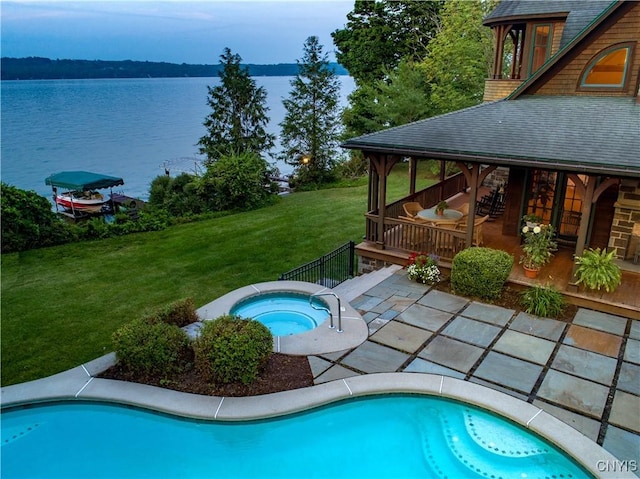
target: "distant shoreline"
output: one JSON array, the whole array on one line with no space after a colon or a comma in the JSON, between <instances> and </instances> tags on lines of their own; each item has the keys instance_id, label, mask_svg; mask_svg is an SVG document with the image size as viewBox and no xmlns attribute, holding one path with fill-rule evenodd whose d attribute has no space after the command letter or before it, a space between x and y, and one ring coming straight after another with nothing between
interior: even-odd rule
<instances>
[{"instance_id":1,"label":"distant shoreline","mask_svg":"<svg viewBox=\"0 0 640 479\"><path fill-rule=\"evenodd\" d=\"M218 77L223 65L206 65L178 64L162 62L133 61L129 60L121 61L51 59L39 57L16 58L2 57L0 61L0 80L9 80L112 79L123 78L177 78L200 77ZM297 63L282 63L280 64L243 64L242 66L248 68L250 76L295 76L299 70ZM348 71L338 63L328 63L337 75L348 75Z\"/></svg>"}]
</instances>

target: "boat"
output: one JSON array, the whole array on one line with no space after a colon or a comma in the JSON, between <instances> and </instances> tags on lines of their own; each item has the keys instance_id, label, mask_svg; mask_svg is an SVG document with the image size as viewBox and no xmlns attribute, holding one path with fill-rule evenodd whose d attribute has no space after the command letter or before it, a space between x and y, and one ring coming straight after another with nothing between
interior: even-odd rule
<instances>
[{"instance_id":1,"label":"boat","mask_svg":"<svg viewBox=\"0 0 640 479\"><path fill-rule=\"evenodd\" d=\"M124 179L92 172L80 171L65 171L50 176L45 179L45 184L51 185L53 193L53 199L57 210L60 206L64 210L71 211L72 215L87 213L100 213L105 205L109 203L111 194L109 197L95 190L110 188L124 184Z\"/></svg>"},{"instance_id":2,"label":"boat","mask_svg":"<svg viewBox=\"0 0 640 479\"><path fill-rule=\"evenodd\" d=\"M96 191L68 191L60 193L55 193L54 201L55 201L57 205L69 210L76 210L82 212L96 213L100 212L104 204L108 202L108 199L105 199L104 195Z\"/></svg>"}]
</instances>

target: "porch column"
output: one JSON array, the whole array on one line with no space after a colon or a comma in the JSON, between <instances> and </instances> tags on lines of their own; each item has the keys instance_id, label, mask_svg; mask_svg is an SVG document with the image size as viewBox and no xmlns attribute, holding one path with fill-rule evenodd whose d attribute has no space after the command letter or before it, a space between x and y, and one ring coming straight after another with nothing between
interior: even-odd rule
<instances>
[{"instance_id":1,"label":"porch column","mask_svg":"<svg viewBox=\"0 0 640 479\"><path fill-rule=\"evenodd\" d=\"M480 174L480 164L472 164L471 167L462 162L456 162L456 164L461 171L463 173L470 188L469 209L469 213L467 223L467 228L465 241L467 249L473 245L473 238L475 217L477 202L477 195L479 184L490 171L494 171L495 167L490 167L489 171L483 172L482 177Z\"/></svg>"},{"instance_id":2,"label":"porch column","mask_svg":"<svg viewBox=\"0 0 640 479\"><path fill-rule=\"evenodd\" d=\"M412 195L416 192L417 168L417 159L413 157L409 157L409 162L410 187L409 194Z\"/></svg>"},{"instance_id":3,"label":"porch column","mask_svg":"<svg viewBox=\"0 0 640 479\"><path fill-rule=\"evenodd\" d=\"M400 157L394 155L371 154L370 159L371 165L375 170L378 177L378 186L377 207L378 215L377 224L376 245L378 249L385 249L384 230L384 224L386 216L386 201L387 177L393 167Z\"/></svg>"},{"instance_id":4,"label":"porch column","mask_svg":"<svg viewBox=\"0 0 640 479\"><path fill-rule=\"evenodd\" d=\"M574 182L578 181L578 183L584 187L584 196L582 204L581 217L574 256L581 256L585 248L590 220L590 216L594 199L594 193L598 177L594 176L588 176L586 185L581 182L579 178L575 174L572 178ZM572 270L572 274L568 288L569 290L577 291L576 276L577 265L574 262Z\"/></svg>"}]
</instances>

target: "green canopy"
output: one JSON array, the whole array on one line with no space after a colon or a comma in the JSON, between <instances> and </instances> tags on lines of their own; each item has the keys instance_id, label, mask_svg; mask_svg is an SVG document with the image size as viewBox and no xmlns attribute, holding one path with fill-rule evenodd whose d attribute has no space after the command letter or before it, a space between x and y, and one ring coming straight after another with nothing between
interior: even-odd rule
<instances>
[{"instance_id":1,"label":"green canopy","mask_svg":"<svg viewBox=\"0 0 640 479\"><path fill-rule=\"evenodd\" d=\"M65 188L71 190L89 190L107 188L124 184L124 179L95 173L80 171L67 171L51 175L45 179L45 184L57 187Z\"/></svg>"}]
</instances>

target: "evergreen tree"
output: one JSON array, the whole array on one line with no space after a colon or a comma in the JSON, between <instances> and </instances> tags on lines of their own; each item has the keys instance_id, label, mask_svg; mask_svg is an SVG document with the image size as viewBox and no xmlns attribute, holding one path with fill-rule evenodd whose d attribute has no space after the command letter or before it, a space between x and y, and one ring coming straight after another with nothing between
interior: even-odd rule
<instances>
[{"instance_id":1,"label":"evergreen tree","mask_svg":"<svg viewBox=\"0 0 640 479\"><path fill-rule=\"evenodd\" d=\"M279 158L295 167L298 186L318 184L330 181L333 167L336 163L337 150L340 132L339 101L340 82L337 76L329 66L328 57L315 35L306 39L303 49L303 59L298 61L299 72L290 83L292 87L288 98L282 101L287 113L281 125L281 138L282 152Z\"/></svg>"},{"instance_id":2,"label":"evergreen tree","mask_svg":"<svg viewBox=\"0 0 640 479\"><path fill-rule=\"evenodd\" d=\"M229 48L225 48L224 53L219 57L222 70L219 74L220 85L208 88L208 105L213 109L203 123L208 133L199 140L199 152L207 156L207 165L211 164L224 155L231 155L243 152L249 152L261 155L273 148L275 136L266 132L269 119L267 115L266 90L262 87L257 87L254 80L250 77L248 69L241 66L241 56L232 53Z\"/></svg>"}]
</instances>

